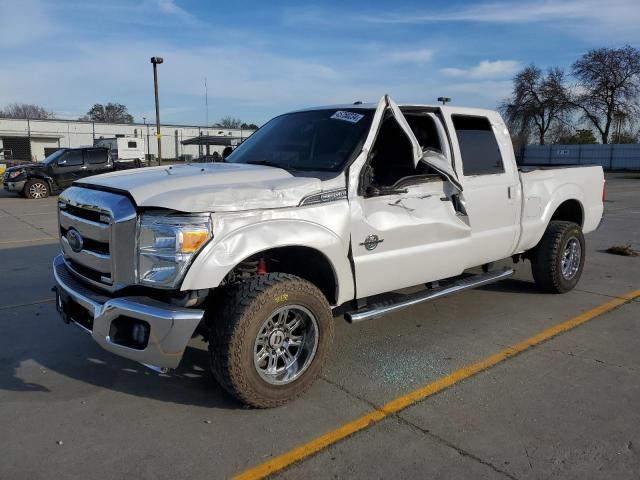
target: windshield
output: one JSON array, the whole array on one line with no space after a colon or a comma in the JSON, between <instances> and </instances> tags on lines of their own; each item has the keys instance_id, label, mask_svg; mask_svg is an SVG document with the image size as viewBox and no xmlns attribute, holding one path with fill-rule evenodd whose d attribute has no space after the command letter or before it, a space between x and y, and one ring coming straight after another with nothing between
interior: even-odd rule
<instances>
[{"instance_id":1,"label":"windshield","mask_svg":"<svg viewBox=\"0 0 640 480\"><path fill-rule=\"evenodd\" d=\"M43 162L49 164L56 161L59 157L67 151L66 149L61 149L56 151L44 159Z\"/></svg>"},{"instance_id":2,"label":"windshield","mask_svg":"<svg viewBox=\"0 0 640 480\"><path fill-rule=\"evenodd\" d=\"M357 109L347 110L327 109L293 113L276 117L253 134L234 151L225 161L231 163L246 163L267 165L292 170L323 171L339 171L345 164L356 150L361 148L371 124L374 110Z\"/></svg>"}]
</instances>

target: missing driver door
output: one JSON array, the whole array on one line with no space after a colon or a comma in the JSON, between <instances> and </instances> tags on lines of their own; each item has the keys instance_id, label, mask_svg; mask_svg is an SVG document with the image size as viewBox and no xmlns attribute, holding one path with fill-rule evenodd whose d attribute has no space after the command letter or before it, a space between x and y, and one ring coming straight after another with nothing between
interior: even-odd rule
<instances>
[{"instance_id":1,"label":"missing driver door","mask_svg":"<svg viewBox=\"0 0 640 480\"><path fill-rule=\"evenodd\" d=\"M398 119L399 109L392 110L386 102L382 112L377 111L372 128L373 137L368 137L365 143L364 156L350 171L350 186L355 182L362 188L362 168L371 175L374 188L350 190L351 226L351 243L356 282L356 296L360 298L457 275L464 269L470 233L467 219L456 212L451 197L458 192L451 182L442 178L436 174L425 172L423 166L414 163L413 152L421 149L412 133L400 125L405 118Z\"/></svg>"}]
</instances>

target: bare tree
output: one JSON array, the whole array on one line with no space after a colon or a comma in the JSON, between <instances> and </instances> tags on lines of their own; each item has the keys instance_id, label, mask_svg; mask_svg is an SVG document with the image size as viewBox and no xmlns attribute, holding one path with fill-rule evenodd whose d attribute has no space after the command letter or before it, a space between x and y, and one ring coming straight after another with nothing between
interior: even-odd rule
<instances>
[{"instance_id":1,"label":"bare tree","mask_svg":"<svg viewBox=\"0 0 640 480\"><path fill-rule=\"evenodd\" d=\"M544 145L550 127L564 121L565 117L572 107L569 100L569 95L565 84L563 71L559 68L551 68L545 76L541 69L531 64L514 76L512 97L503 102L499 107L514 135L519 138L527 138L532 131L536 134L540 144Z\"/></svg>"},{"instance_id":2,"label":"bare tree","mask_svg":"<svg viewBox=\"0 0 640 480\"><path fill-rule=\"evenodd\" d=\"M117 123L133 123L134 118L128 111L127 106L117 103L112 103L110 102L105 105L99 104L94 104L92 108L82 117L78 120Z\"/></svg>"},{"instance_id":3,"label":"bare tree","mask_svg":"<svg viewBox=\"0 0 640 480\"><path fill-rule=\"evenodd\" d=\"M47 119L54 118L53 112L49 111L42 107L34 104L18 103L14 103L7 105L4 109L0 109L0 117L20 119Z\"/></svg>"},{"instance_id":4,"label":"bare tree","mask_svg":"<svg viewBox=\"0 0 640 480\"><path fill-rule=\"evenodd\" d=\"M214 126L219 128L223 128L236 129L241 127L242 121L238 118L227 116L220 119Z\"/></svg>"},{"instance_id":5,"label":"bare tree","mask_svg":"<svg viewBox=\"0 0 640 480\"><path fill-rule=\"evenodd\" d=\"M577 79L573 101L574 105L580 109L584 119L590 122L599 132L603 144L609 143L611 129L616 118L630 118L638 113L638 98L640 94L640 50L628 45L618 49L606 48L595 49L588 52L573 64L572 69L573 76Z\"/></svg>"}]
</instances>

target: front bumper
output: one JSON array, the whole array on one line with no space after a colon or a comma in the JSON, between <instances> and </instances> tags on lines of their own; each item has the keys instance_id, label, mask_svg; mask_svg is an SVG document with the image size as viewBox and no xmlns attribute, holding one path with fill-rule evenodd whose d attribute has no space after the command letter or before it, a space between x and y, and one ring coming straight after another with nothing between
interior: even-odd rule
<instances>
[{"instance_id":1,"label":"front bumper","mask_svg":"<svg viewBox=\"0 0 640 480\"><path fill-rule=\"evenodd\" d=\"M24 186L26 182L26 180L22 180L24 181L4 181L4 189L8 191L15 192L21 192L24 190Z\"/></svg>"},{"instance_id":2,"label":"front bumper","mask_svg":"<svg viewBox=\"0 0 640 480\"><path fill-rule=\"evenodd\" d=\"M120 356L137 361L148 366L162 369L178 367L188 342L204 315L204 310L177 307L146 297L127 297L111 298L91 290L75 279L66 267L63 257L59 255L53 260L53 268L56 284L58 308L64 321L75 323L92 336L95 341L105 349ZM112 322L123 318L127 320L131 319L146 322L149 326L148 342L142 350L117 343L111 338ZM72 308L65 306L66 302L72 304Z\"/></svg>"}]
</instances>

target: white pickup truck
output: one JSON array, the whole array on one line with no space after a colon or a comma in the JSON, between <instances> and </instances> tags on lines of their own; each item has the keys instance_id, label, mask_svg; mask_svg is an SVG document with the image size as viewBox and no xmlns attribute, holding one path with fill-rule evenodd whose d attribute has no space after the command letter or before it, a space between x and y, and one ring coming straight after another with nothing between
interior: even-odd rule
<instances>
[{"instance_id":1,"label":"white pickup truck","mask_svg":"<svg viewBox=\"0 0 640 480\"><path fill-rule=\"evenodd\" d=\"M246 404L263 408L282 404L306 390L317 377L331 350L334 315L357 322L510 276L511 268L494 269L494 261L530 259L535 283L546 292L569 292L580 279L586 252L583 234L597 229L603 214L604 175L600 166L517 168L508 130L495 111L445 106L398 105L385 95L378 104L354 104L307 109L278 116L257 131L221 163L172 166L114 172L77 181L59 196L60 255L54 260L58 310L65 321L79 325L105 349L158 370L176 368L191 337L201 333L209 344L212 374L227 391ZM398 290L421 285L407 294Z\"/></svg>"}]
</instances>

